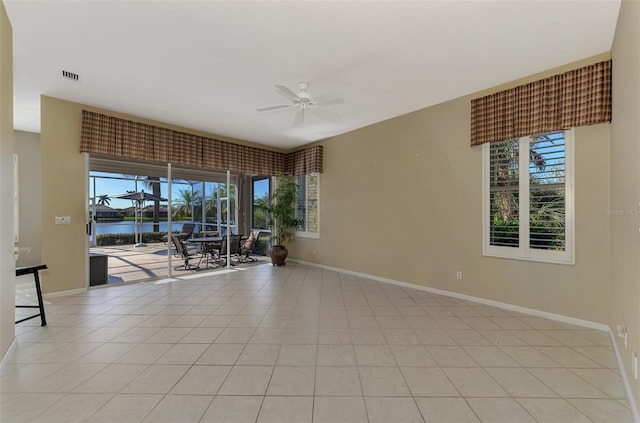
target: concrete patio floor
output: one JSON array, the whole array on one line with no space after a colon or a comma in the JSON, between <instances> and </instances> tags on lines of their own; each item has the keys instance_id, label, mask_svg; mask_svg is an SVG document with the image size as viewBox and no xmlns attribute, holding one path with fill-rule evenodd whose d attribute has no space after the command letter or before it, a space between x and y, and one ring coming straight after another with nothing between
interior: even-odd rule
<instances>
[{"instance_id":1,"label":"concrete patio floor","mask_svg":"<svg viewBox=\"0 0 640 423\"><path fill-rule=\"evenodd\" d=\"M133 245L125 245L102 247L90 247L90 253L102 254L108 256L108 284L138 281L168 277L168 252L167 245L163 243L150 243L145 246L137 247ZM200 269L193 270L175 269L183 264L183 260L174 256L175 249L171 249L171 258L172 276L176 277L209 271L218 271L225 268L221 267L216 268L211 264L207 267L203 259ZM256 263L271 263L267 257L251 255L258 261ZM191 265L197 265L200 258L199 256L191 260ZM238 264L238 266L249 266L250 264Z\"/></svg>"}]
</instances>

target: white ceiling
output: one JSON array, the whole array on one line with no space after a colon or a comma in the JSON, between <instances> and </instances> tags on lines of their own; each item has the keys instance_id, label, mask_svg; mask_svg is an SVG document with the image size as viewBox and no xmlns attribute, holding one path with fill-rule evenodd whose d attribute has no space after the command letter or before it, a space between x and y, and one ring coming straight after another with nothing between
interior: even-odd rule
<instances>
[{"instance_id":1,"label":"white ceiling","mask_svg":"<svg viewBox=\"0 0 640 423\"><path fill-rule=\"evenodd\" d=\"M287 149L349 131L512 80L610 50L621 0L528 0L376 2L278 1L56 1L3 0L13 27L15 86L15 129L40 132L39 98L42 94L222 135ZM339 121L327 121L311 114L300 128L292 126L294 110L260 113L255 109L288 102L272 86L281 83L295 90L298 81L309 81L311 95L339 93L346 102L325 108L343 116ZM76 83L61 77L62 69L81 75Z\"/></svg>"}]
</instances>

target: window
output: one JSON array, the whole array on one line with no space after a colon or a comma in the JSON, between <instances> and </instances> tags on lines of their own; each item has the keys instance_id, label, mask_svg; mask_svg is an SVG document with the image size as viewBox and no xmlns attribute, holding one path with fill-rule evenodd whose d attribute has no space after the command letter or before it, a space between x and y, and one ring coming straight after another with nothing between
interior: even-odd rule
<instances>
[{"instance_id":1,"label":"window","mask_svg":"<svg viewBox=\"0 0 640 423\"><path fill-rule=\"evenodd\" d=\"M269 227L268 222L267 209L269 205L269 201L271 194L271 178L268 176L254 176L252 179L252 195L253 199L252 210L252 229L268 229Z\"/></svg>"},{"instance_id":2,"label":"window","mask_svg":"<svg viewBox=\"0 0 640 423\"><path fill-rule=\"evenodd\" d=\"M319 173L312 173L298 176L298 218L304 222L297 228L296 236L300 237L319 238Z\"/></svg>"},{"instance_id":3,"label":"window","mask_svg":"<svg viewBox=\"0 0 640 423\"><path fill-rule=\"evenodd\" d=\"M490 256L569 264L574 264L573 233L573 130L569 130L525 137L483 145L484 191L484 255Z\"/></svg>"}]
</instances>

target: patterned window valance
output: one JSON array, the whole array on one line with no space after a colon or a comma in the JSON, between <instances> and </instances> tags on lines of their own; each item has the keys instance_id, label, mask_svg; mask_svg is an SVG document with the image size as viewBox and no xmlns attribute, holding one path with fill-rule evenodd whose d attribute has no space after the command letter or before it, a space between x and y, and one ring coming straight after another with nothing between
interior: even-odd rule
<instances>
[{"instance_id":1,"label":"patterned window valance","mask_svg":"<svg viewBox=\"0 0 640 423\"><path fill-rule=\"evenodd\" d=\"M294 175L299 175L314 172L322 172L322 146L314 146L288 153L283 153L209 138L83 110L81 141L80 151L113 158L133 159L148 162L177 164L197 168L217 170L230 170L237 173L274 175L279 172Z\"/></svg>"},{"instance_id":2,"label":"patterned window valance","mask_svg":"<svg viewBox=\"0 0 640 423\"><path fill-rule=\"evenodd\" d=\"M304 149L288 153L285 158L285 174L296 175L305 175L314 172L323 172L323 150L322 146L317 145Z\"/></svg>"},{"instance_id":3,"label":"patterned window valance","mask_svg":"<svg viewBox=\"0 0 640 423\"><path fill-rule=\"evenodd\" d=\"M472 146L530 135L607 122L611 122L611 60L588 66L476 99L471 101L471 142Z\"/></svg>"}]
</instances>

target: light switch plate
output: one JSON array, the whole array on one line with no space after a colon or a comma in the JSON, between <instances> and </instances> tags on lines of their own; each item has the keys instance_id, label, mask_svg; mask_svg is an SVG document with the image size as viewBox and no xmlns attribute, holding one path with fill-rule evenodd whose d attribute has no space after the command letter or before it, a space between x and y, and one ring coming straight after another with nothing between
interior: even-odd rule
<instances>
[{"instance_id":1,"label":"light switch plate","mask_svg":"<svg viewBox=\"0 0 640 423\"><path fill-rule=\"evenodd\" d=\"M70 216L56 216L55 219L55 224L69 224L71 223L71 219Z\"/></svg>"}]
</instances>

